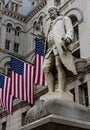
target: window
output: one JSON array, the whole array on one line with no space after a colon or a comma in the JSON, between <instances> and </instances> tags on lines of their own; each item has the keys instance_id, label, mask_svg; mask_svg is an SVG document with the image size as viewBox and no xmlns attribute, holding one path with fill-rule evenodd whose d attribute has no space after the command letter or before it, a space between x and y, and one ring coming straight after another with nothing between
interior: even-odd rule
<instances>
[{"instance_id":1,"label":"window","mask_svg":"<svg viewBox=\"0 0 90 130\"><path fill-rule=\"evenodd\" d=\"M74 31L74 42L78 41L79 39L79 33L78 24L78 20L76 16L75 15L71 15L70 17L73 25Z\"/></svg>"},{"instance_id":2,"label":"window","mask_svg":"<svg viewBox=\"0 0 90 130\"><path fill-rule=\"evenodd\" d=\"M8 76L10 76L10 63L8 63L10 62L6 63L5 68L5 74Z\"/></svg>"},{"instance_id":3,"label":"window","mask_svg":"<svg viewBox=\"0 0 90 130\"><path fill-rule=\"evenodd\" d=\"M61 0L55 0L54 3L55 6L57 6L61 4Z\"/></svg>"},{"instance_id":4,"label":"window","mask_svg":"<svg viewBox=\"0 0 90 130\"><path fill-rule=\"evenodd\" d=\"M35 21L33 25L34 32L36 29L37 21Z\"/></svg>"},{"instance_id":5,"label":"window","mask_svg":"<svg viewBox=\"0 0 90 130\"><path fill-rule=\"evenodd\" d=\"M27 112L23 112L25 113L22 113L22 120L21 125L24 126L25 124L25 120Z\"/></svg>"},{"instance_id":6,"label":"window","mask_svg":"<svg viewBox=\"0 0 90 130\"><path fill-rule=\"evenodd\" d=\"M17 36L19 36L21 31L21 28L20 27L16 27L15 34Z\"/></svg>"},{"instance_id":7,"label":"window","mask_svg":"<svg viewBox=\"0 0 90 130\"><path fill-rule=\"evenodd\" d=\"M88 94L88 92L87 83L82 84L84 85L79 86L79 100L80 104L87 106L89 105Z\"/></svg>"},{"instance_id":8,"label":"window","mask_svg":"<svg viewBox=\"0 0 90 130\"><path fill-rule=\"evenodd\" d=\"M75 102L75 89L74 88L69 91L72 93L73 97L73 101Z\"/></svg>"},{"instance_id":9,"label":"window","mask_svg":"<svg viewBox=\"0 0 90 130\"><path fill-rule=\"evenodd\" d=\"M5 49L8 50L10 49L10 42L12 41L6 40L5 45Z\"/></svg>"},{"instance_id":10,"label":"window","mask_svg":"<svg viewBox=\"0 0 90 130\"><path fill-rule=\"evenodd\" d=\"M14 43L14 52L18 53L19 51L19 44L18 43Z\"/></svg>"},{"instance_id":11,"label":"window","mask_svg":"<svg viewBox=\"0 0 90 130\"><path fill-rule=\"evenodd\" d=\"M6 28L6 32L9 32L10 33L12 28L12 24L8 23Z\"/></svg>"},{"instance_id":12,"label":"window","mask_svg":"<svg viewBox=\"0 0 90 130\"><path fill-rule=\"evenodd\" d=\"M2 130L6 130L6 122L3 122L2 125Z\"/></svg>"},{"instance_id":13,"label":"window","mask_svg":"<svg viewBox=\"0 0 90 130\"><path fill-rule=\"evenodd\" d=\"M74 57L75 56L76 58L80 58L80 54L79 41L79 33L78 20L76 16L75 15L71 15L70 18L72 22L74 31L74 40L73 49L74 49L72 53Z\"/></svg>"}]
</instances>

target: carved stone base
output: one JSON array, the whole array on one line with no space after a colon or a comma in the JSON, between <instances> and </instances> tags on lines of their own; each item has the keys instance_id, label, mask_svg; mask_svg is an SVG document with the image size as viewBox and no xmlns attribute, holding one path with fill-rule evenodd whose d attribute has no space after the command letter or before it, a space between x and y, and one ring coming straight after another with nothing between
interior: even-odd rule
<instances>
[{"instance_id":1,"label":"carved stone base","mask_svg":"<svg viewBox=\"0 0 90 130\"><path fill-rule=\"evenodd\" d=\"M68 102L64 100L63 101L59 99L51 99L47 101L39 100L36 103L28 112L26 118L27 125L23 127L20 128L20 130L51 130L69 130L90 130L90 112L83 106L79 104L77 104L73 102L68 101Z\"/></svg>"},{"instance_id":2,"label":"carved stone base","mask_svg":"<svg viewBox=\"0 0 90 130\"><path fill-rule=\"evenodd\" d=\"M34 106L35 107L33 107L29 110L27 114L26 119L27 124L35 121L42 118L52 114L62 116L67 117L71 119L77 119L87 121L87 118L89 122L90 121L90 117L88 117L88 113L87 109L83 106L79 104L77 104L73 102L68 101L68 102L64 100L56 99L51 99L47 101L39 100L38 100Z\"/></svg>"},{"instance_id":3,"label":"carved stone base","mask_svg":"<svg viewBox=\"0 0 90 130\"><path fill-rule=\"evenodd\" d=\"M55 92L51 92L47 93L44 95L40 97L40 101L41 100L47 101L51 99L57 99L69 101L73 101L73 95L69 92L63 92L57 91Z\"/></svg>"}]
</instances>

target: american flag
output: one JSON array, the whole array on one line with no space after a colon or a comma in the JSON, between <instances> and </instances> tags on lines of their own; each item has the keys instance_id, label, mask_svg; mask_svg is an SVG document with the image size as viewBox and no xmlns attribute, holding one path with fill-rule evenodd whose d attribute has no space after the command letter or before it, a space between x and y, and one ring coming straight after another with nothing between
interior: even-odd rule
<instances>
[{"instance_id":1,"label":"american flag","mask_svg":"<svg viewBox=\"0 0 90 130\"><path fill-rule=\"evenodd\" d=\"M34 101L34 86L33 77L34 79L33 75L34 77L33 71L34 73L34 67L27 63L19 59L12 57L11 58L11 94L15 96L13 97L15 97L22 100L26 101L31 104L33 105Z\"/></svg>"},{"instance_id":2,"label":"american flag","mask_svg":"<svg viewBox=\"0 0 90 130\"><path fill-rule=\"evenodd\" d=\"M43 73L43 69L42 65L43 67L44 55L44 46L43 45L38 38L35 38L35 60L34 65L35 69L34 67L35 78L34 76L35 80L34 79L35 83L36 84L40 84L38 85L46 86L47 85L45 80L44 71Z\"/></svg>"},{"instance_id":3,"label":"american flag","mask_svg":"<svg viewBox=\"0 0 90 130\"><path fill-rule=\"evenodd\" d=\"M12 80L8 77L2 74L0 74L0 106L4 108L8 113L12 113L13 97L14 96L10 95L10 80Z\"/></svg>"}]
</instances>

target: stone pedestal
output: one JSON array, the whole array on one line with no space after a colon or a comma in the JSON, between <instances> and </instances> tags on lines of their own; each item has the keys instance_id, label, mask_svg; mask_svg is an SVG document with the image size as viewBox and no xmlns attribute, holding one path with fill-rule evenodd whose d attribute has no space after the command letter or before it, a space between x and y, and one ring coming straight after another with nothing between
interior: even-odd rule
<instances>
[{"instance_id":1,"label":"stone pedestal","mask_svg":"<svg viewBox=\"0 0 90 130\"><path fill-rule=\"evenodd\" d=\"M40 101L41 100L47 101L53 99L58 99L62 100L71 101L73 102L73 95L69 92L70 91L66 92L54 91L56 92L51 92L47 93L44 95L40 97Z\"/></svg>"},{"instance_id":2,"label":"stone pedestal","mask_svg":"<svg viewBox=\"0 0 90 130\"><path fill-rule=\"evenodd\" d=\"M20 130L51 130L82 130L90 130L90 112L83 106L70 101L62 100L55 98L56 99L45 100L47 101L41 100L37 101L35 105L28 111L26 118L27 125L24 125L26 126L20 128Z\"/></svg>"}]
</instances>

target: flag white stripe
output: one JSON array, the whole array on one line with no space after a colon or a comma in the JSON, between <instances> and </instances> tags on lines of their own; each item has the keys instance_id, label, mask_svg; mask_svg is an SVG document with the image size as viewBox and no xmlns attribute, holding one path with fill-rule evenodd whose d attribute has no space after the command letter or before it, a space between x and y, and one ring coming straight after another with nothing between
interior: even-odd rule
<instances>
[{"instance_id":1,"label":"flag white stripe","mask_svg":"<svg viewBox=\"0 0 90 130\"><path fill-rule=\"evenodd\" d=\"M40 72L41 70L40 74L41 76L40 81L40 85L44 84L43 83L43 67L42 69L43 61L43 57L41 55L41 64L40 62L41 66L41 68Z\"/></svg>"},{"instance_id":2,"label":"flag white stripe","mask_svg":"<svg viewBox=\"0 0 90 130\"><path fill-rule=\"evenodd\" d=\"M24 63L24 99L26 102L26 63Z\"/></svg>"},{"instance_id":3,"label":"flag white stripe","mask_svg":"<svg viewBox=\"0 0 90 130\"><path fill-rule=\"evenodd\" d=\"M39 59L39 55L37 55L36 58L36 72L35 79L35 83L39 82L38 81L38 77L39 69L38 68L39 62L38 57Z\"/></svg>"},{"instance_id":4,"label":"flag white stripe","mask_svg":"<svg viewBox=\"0 0 90 130\"><path fill-rule=\"evenodd\" d=\"M30 102L30 66L28 64L28 72L27 77L28 79L27 82L28 80L27 85L27 92L28 102Z\"/></svg>"},{"instance_id":5,"label":"flag white stripe","mask_svg":"<svg viewBox=\"0 0 90 130\"><path fill-rule=\"evenodd\" d=\"M22 76L21 74L19 79L20 79L19 87L20 89L19 88L20 99L22 99Z\"/></svg>"},{"instance_id":6,"label":"flag white stripe","mask_svg":"<svg viewBox=\"0 0 90 130\"><path fill-rule=\"evenodd\" d=\"M16 87L16 93L15 91L16 95L15 93L16 97L18 97L18 76L16 72L15 76L15 80L16 84L15 89Z\"/></svg>"},{"instance_id":7,"label":"flag white stripe","mask_svg":"<svg viewBox=\"0 0 90 130\"><path fill-rule=\"evenodd\" d=\"M6 106L5 102L6 100L6 77L5 79L3 92L3 105L5 109Z\"/></svg>"},{"instance_id":8,"label":"flag white stripe","mask_svg":"<svg viewBox=\"0 0 90 130\"><path fill-rule=\"evenodd\" d=\"M31 72L31 104L33 104L33 90L34 92L33 88L34 89L33 87L34 85L32 81L33 81L34 76L33 72L34 74L34 67L32 67L31 70L30 74Z\"/></svg>"},{"instance_id":9,"label":"flag white stripe","mask_svg":"<svg viewBox=\"0 0 90 130\"><path fill-rule=\"evenodd\" d=\"M15 76L14 78L14 72L12 70L12 93L10 94L14 95L14 80Z\"/></svg>"},{"instance_id":10,"label":"flag white stripe","mask_svg":"<svg viewBox=\"0 0 90 130\"><path fill-rule=\"evenodd\" d=\"M8 105L9 97L8 99L9 96L10 84L9 80L5 77L6 82L8 82L7 86L6 99L6 108L8 111L8 107L9 103Z\"/></svg>"}]
</instances>

